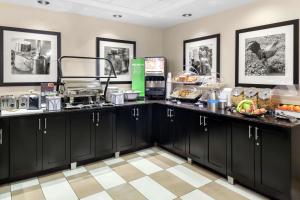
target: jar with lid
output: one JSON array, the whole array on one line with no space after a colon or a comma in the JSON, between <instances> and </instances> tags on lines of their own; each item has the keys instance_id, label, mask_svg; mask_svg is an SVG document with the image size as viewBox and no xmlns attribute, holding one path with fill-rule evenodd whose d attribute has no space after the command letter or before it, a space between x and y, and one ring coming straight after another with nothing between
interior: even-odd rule
<instances>
[{"instance_id":1,"label":"jar with lid","mask_svg":"<svg viewBox=\"0 0 300 200\"><path fill-rule=\"evenodd\" d=\"M231 94L231 98L232 106L236 107L243 99L244 101L244 89L241 87L237 87L233 89Z\"/></svg>"},{"instance_id":2,"label":"jar with lid","mask_svg":"<svg viewBox=\"0 0 300 200\"><path fill-rule=\"evenodd\" d=\"M253 87L249 88L246 88L244 91L244 93L245 99L250 100L252 100L256 106L257 104L257 99L258 89Z\"/></svg>"},{"instance_id":3,"label":"jar with lid","mask_svg":"<svg viewBox=\"0 0 300 200\"><path fill-rule=\"evenodd\" d=\"M258 93L258 107L260 108L271 109L273 107L272 104L271 93L271 89L261 89Z\"/></svg>"}]
</instances>

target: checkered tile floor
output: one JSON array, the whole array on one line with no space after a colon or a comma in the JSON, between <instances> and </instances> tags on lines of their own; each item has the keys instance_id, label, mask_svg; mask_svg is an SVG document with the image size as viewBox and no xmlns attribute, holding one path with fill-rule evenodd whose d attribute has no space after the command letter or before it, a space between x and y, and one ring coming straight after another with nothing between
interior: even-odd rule
<instances>
[{"instance_id":1,"label":"checkered tile floor","mask_svg":"<svg viewBox=\"0 0 300 200\"><path fill-rule=\"evenodd\" d=\"M211 172L197 166L188 164L186 161L174 155L159 148L156 147L125 155L117 159L113 158L79 167L74 170L67 170L43 176L6 185L0 186L0 200L36 200L44 199L51 200L74 200L78 199L87 200L141 200L145 199L154 200L167 200L171 199L194 200L213 200L211 199L229 200L250 199L257 200L266 198L256 193L238 185L231 185L227 183L225 179Z\"/></svg>"}]
</instances>

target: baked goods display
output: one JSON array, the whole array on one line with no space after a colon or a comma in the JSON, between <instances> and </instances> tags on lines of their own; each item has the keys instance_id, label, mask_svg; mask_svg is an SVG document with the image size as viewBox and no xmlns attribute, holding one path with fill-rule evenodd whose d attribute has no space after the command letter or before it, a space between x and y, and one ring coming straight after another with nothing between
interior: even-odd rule
<instances>
[{"instance_id":1,"label":"baked goods display","mask_svg":"<svg viewBox=\"0 0 300 200\"><path fill-rule=\"evenodd\" d=\"M183 72L181 73L180 73L173 78L173 82L178 83L195 84L199 82L200 80L200 76L194 73L190 72Z\"/></svg>"},{"instance_id":2,"label":"baked goods display","mask_svg":"<svg viewBox=\"0 0 300 200\"><path fill-rule=\"evenodd\" d=\"M174 89L173 93L171 95L172 98L179 99L193 100L199 97L201 93L200 92L197 88L190 86L181 86L183 87L178 87Z\"/></svg>"}]
</instances>

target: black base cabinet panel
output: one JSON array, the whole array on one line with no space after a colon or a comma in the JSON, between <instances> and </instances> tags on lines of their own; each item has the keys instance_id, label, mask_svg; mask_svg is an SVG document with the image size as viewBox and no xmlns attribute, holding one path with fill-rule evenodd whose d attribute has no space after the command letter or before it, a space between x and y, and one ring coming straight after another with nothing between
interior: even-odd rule
<instances>
[{"instance_id":1,"label":"black base cabinet panel","mask_svg":"<svg viewBox=\"0 0 300 200\"><path fill-rule=\"evenodd\" d=\"M116 141L115 137L115 114L114 110L106 109L108 110L101 110L97 111L96 116L95 141L95 145L96 157L101 157L106 156L112 154L116 151L115 145Z\"/></svg>"},{"instance_id":2,"label":"black base cabinet panel","mask_svg":"<svg viewBox=\"0 0 300 200\"><path fill-rule=\"evenodd\" d=\"M9 178L9 130L8 125L9 127L9 121L4 119L5 120L0 120L0 180Z\"/></svg>"},{"instance_id":3,"label":"black base cabinet panel","mask_svg":"<svg viewBox=\"0 0 300 200\"><path fill-rule=\"evenodd\" d=\"M26 116L22 117L17 117L10 120L10 177L14 178L15 177L22 176L43 170L42 169L42 140L43 134L41 125L42 117L34 116Z\"/></svg>"},{"instance_id":4,"label":"black base cabinet panel","mask_svg":"<svg viewBox=\"0 0 300 200\"><path fill-rule=\"evenodd\" d=\"M145 147L151 145L152 139L151 133L152 129L151 125L152 125L151 107L146 105L139 105L135 106L130 106L118 108L116 116L116 122L117 144L117 152L132 150L133 149Z\"/></svg>"},{"instance_id":5,"label":"black base cabinet panel","mask_svg":"<svg viewBox=\"0 0 300 200\"><path fill-rule=\"evenodd\" d=\"M245 185L255 189L264 194L280 199L291 199L290 193L291 183L291 143L290 132L288 129L284 129L277 127L266 126L258 124L250 124L239 122L232 122L231 143L229 170L229 175L236 179L238 181Z\"/></svg>"},{"instance_id":6,"label":"black base cabinet panel","mask_svg":"<svg viewBox=\"0 0 300 200\"><path fill-rule=\"evenodd\" d=\"M96 121L96 112L88 111L80 111L78 112L74 112L70 114L70 123L71 145L71 162L77 162L95 158L95 128L94 124Z\"/></svg>"},{"instance_id":7,"label":"black base cabinet panel","mask_svg":"<svg viewBox=\"0 0 300 200\"><path fill-rule=\"evenodd\" d=\"M70 163L70 141L69 120L68 115L64 114L51 114L44 116L43 121L43 170L45 170L66 165Z\"/></svg>"},{"instance_id":8,"label":"black base cabinet panel","mask_svg":"<svg viewBox=\"0 0 300 200\"><path fill-rule=\"evenodd\" d=\"M201 113L197 112L192 112L189 114L189 118L190 118L188 127L189 127L188 135L189 139L188 152L188 156L194 160L222 174L226 175L227 171L227 157L226 153L227 147L227 139L228 123L223 119L213 116L209 115L205 115Z\"/></svg>"}]
</instances>

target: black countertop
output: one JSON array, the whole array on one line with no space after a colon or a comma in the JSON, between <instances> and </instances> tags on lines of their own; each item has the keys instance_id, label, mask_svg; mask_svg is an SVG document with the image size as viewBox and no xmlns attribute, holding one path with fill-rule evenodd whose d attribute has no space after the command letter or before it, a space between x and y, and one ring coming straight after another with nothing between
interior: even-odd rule
<instances>
[{"instance_id":1,"label":"black countertop","mask_svg":"<svg viewBox=\"0 0 300 200\"><path fill-rule=\"evenodd\" d=\"M261 123L261 124L277 126L284 128L293 128L297 126L300 126L300 122L292 123L287 120L273 118L275 117L268 115L266 115L263 117L256 118L248 117L242 115L238 113L234 113L227 111L222 110L212 111L206 108L202 108L198 107L191 103L184 103L178 104L167 101L161 100L148 100L144 101L126 102L122 105L108 106L102 106L90 108L74 109L63 109L59 111L45 111L37 113L13 114L15 115L0 115L0 118L7 118L24 116L33 115L40 115L60 113L70 113L75 112L90 111L100 109L115 109L121 107L126 107L130 106L141 105L156 104L169 106L177 108L200 112L204 114L217 116L246 121L251 123Z\"/></svg>"}]
</instances>

